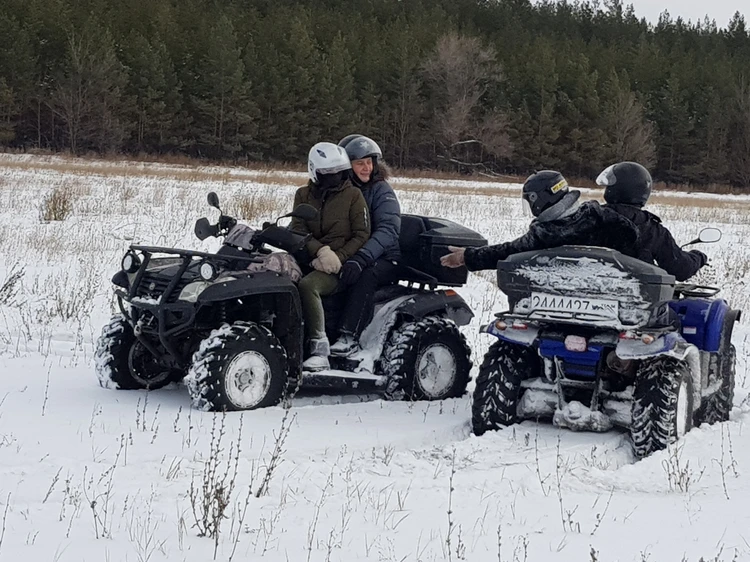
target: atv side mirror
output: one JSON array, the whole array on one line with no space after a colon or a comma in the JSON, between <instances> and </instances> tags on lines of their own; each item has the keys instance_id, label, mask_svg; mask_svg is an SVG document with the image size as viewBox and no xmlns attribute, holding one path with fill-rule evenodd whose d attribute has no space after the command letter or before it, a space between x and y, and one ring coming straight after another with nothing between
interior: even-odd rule
<instances>
[{"instance_id":1,"label":"atv side mirror","mask_svg":"<svg viewBox=\"0 0 750 562\"><path fill-rule=\"evenodd\" d=\"M218 231L218 226L210 224L207 218L204 217L197 220L195 224L194 231L197 238L202 241L209 237L217 235Z\"/></svg>"},{"instance_id":2,"label":"atv side mirror","mask_svg":"<svg viewBox=\"0 0 750 562\"><path fill-rule=\"evenodd\" d=\"M699 241L703 243L712 243L717 242L721 239L722 235L721 231L716 228L704 228L699 234Z\"/></svg>"},{"instance_id":3,"label":"atv side mirror","mask_svg":"<svg viewBox=\"0 0 750 562\"><path fill-rule=\"evenodd\" d=\"M207 201L210 206L215 208L221 211L220 207L218 195L214 192L209 192L207 196Z\"/></svg>"},{"instance_id":4,"label":"atv side mirror","mask_svg":"<svg viewBox=\"0 0 750 562\"><path fill-rule=\"evenodd\" d=\"M710 227L709 228L705 228L700 231L698 238L695 239L681 246L681 248L694 244L699 243L709 243L718 242L721 238L722 234L720 230L716 228Z\"/></svg>"},{"instance_id":5,"label":"atv side mirror","mask_svg":"<svg viewBox=\"0 0 750 562\"><path fill-rule=\"evenodd\" d=\"M286 216L297 218L307 221L315 219L318 215L318 211L311 204L302 203L296 207L293 211Z\"/></svg>"}]
</instances>

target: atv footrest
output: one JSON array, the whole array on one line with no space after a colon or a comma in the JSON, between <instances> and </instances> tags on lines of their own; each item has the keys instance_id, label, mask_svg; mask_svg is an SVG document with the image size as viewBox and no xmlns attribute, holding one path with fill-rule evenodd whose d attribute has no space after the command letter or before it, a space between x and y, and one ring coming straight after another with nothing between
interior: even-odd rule
<instances>
[{"instance_id":1,"label":"atv footrest","mask_svg":"<svg viewBox=\"0 0 750 562\"><path fill-rule=\"evenodd\" d=\"M313 371L303 371L303 378L314 377L322 378L345 379L368 381L379 382L383 377L371 373L367 371L353 372L334 369L327 369L329 370Z\"/></svg>"},{"instance_id":2,"label":"atv footrest","mask_svg":"<svg viewBox=\"0 0 750 562\"><path fill-rule=\"evenodd\" d=\"M376 375L366 371L355 372L331 369L320 371L303 371L302 376L301 383L303 387L353 388L361 390L368 389L373 389L382 385L384 377Z\"/></svg>"}]
</instances>

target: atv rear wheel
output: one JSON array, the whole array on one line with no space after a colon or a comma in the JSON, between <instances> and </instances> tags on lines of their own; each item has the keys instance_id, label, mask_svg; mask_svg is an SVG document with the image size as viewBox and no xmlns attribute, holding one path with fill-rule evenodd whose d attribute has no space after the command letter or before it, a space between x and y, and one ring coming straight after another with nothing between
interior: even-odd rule
<instances>
[{"instance_id":1,"label":"atv rear wheel","mask_svg":"<svg viewBox=\"0 0 750 562\"><path fill-rule=\"evenodd\" d=\"M101 336L97 339L95 354L95 366L100 385L105 388L110 388L130 390L143 389L152 390L160 388L183 377L181 371L160 364L152 354L138 341L124 315L119 314L114 316L102 330Z\"/></svg>"},{"instance_id":2,"label":"atv rear wheel","mask_svg":"<svg viewBox=\"0 0 750 562\"><path fill-rule=\"evenodd\" d=\"M383 349L383 355L378 364L378 373L387 377L385 397L390 400L439 400L461 396L466 392L472 363L470 358L471 352L464 336L452 320L436 317L426 317L416 322L406 322L395 329Z\"/></svg>"},{"instance_id":3,"label":"atv rear wheel","mask_svg":"<svg viewBox=\"0 0 750 562\"><path fill-rule=\"evenodd\" d=\"M533 349L520 345L500 340L491 345L485 356L478 374L472 404L472 425L474 434L478 436L483 434L487 431L500 429L518 422L517 409L524 390L521 384L523 380L538 376L539 364Z\"/></svg>"},{"instance_id":4,"label":"atv rear wheel","mask_svg":"<svg viewBox=\"0 0 750 562\"><path fill-rule=\"evenodd\" d=\"M661 356L641 361L637 370L632 410L631 435L635 457L642 459L656 451L662 450L686 434L693 427L693 382L687 362L670 357Z\"/></svg>"},{"instance_id":5,"label":"atv rear wheel","mask_svg":"<svg viewBox=\"0 0 750 562\"><path fill-rule=\"evenodd\" d=\"M288 367L286 351L272 332L265 327L249 322L239 321L213 331L200 345L193 358L186 382L195 407L203 410L218 411L250 410L277 404L284 393L288 376Z\"/></svg>"}]
</instances>

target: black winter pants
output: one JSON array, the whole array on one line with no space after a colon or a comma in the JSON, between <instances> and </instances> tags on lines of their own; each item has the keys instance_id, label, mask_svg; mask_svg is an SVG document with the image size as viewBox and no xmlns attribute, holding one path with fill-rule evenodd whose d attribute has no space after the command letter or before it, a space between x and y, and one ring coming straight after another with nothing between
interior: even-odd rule
<instances>
[{"instance_id":1,"label":"black winter pants","mask_svg":"<svg viewBox=\"0 0 750 562\"><path fill-rule=\"evenodd\" d=\"M389 284L397 280L400 266L390 260L378 259L373 265L364 269L359 280L346 291L346 303L341 319L340 332L348 332L358 337L374 316L374 295L378 287Z\"/></svg>"}]
</instances>

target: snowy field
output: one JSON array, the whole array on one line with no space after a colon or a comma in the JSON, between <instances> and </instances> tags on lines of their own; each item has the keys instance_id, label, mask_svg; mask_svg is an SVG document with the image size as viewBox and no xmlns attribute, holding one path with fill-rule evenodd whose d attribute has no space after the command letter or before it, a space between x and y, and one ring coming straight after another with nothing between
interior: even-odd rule
<instances>
[{"instance_id":1,"label":"snowy field","mask_svg":"<svg viewBox=\"0 0 750 562\"><path fill-rule=\"evenodd\" d=\"M750 560L750 427L747 326L735 330L738 387L731 422L694 430L675 447L635 464L624 433L575 433L529 422L477 438L469 433L470 397L438 403L389 403L373 395L334 396L308 393L295 399L292 407L223 415L192 410L186 389L179 385L151 393L100 389L93 369L92 344L113 310L109 279L132 242L213 250L217 241L200 243L191 235L194 220L209 213L205 193L216 190L230 212L245 206L266 209L251 225L286 211L304 175L298 173L120 163L91 163L51 158L0 155L0 562L24 560L52 562L261 560L271 562L492 561L649 562ZM669 194L652 206L681 242L693 238L703 226L717 226L725 233L721 243L702 246L712 263L696 280L720 285L733 307L749 311L750 287L750 198ZM516 185L399 178L393 181L405 212L442 216L475 228L493 243L517 236L526 228ZM477 326L506 305L489 272L473 275L461 292L477 315L465 332L474 351L475 370L492 337L477 334ZM64 221L42 222L42 202L55 190L68 194L73 207ZM226 501L226 518L218 522L201 508L210 487Z\"/></svg>"}]
</instances>

